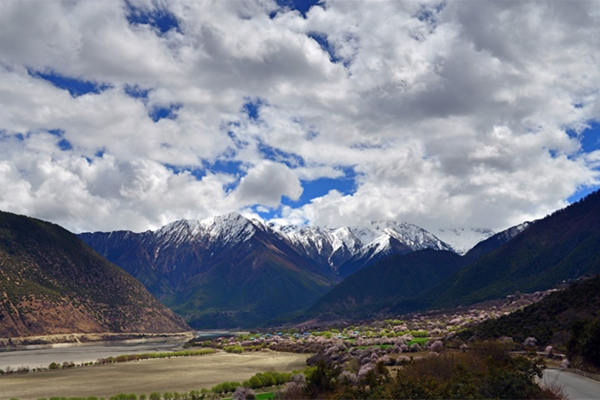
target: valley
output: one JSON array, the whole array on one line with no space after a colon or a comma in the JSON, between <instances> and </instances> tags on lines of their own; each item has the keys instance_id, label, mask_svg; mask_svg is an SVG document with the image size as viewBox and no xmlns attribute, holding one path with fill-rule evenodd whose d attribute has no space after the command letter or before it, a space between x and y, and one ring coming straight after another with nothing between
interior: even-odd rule
<instances>
[{"instance_id":1,"label":"valley","mask_svg":"<svg viewBox=\"0 0 600 400\"><path fill-rule=\"evenodd\" d=\"M176 221L157 230L137 233L127 231L84 233L78 236L107 259L120 266L139 280L161 301L184 317L194 329L270 326L279 323L296 315L320 298L345 277L389 255L404 254L423 249L450 250L450 246L420 227L405 223L383 222L371 222L368 226L331 228L302 226L279 226L247 218L237 212L200 221L186 220Z\"/></svg>"},{"instance_id":2,"label":"valley","mask_svg":"<svg viewBox=\"0 0 600 400\"><path fill-rule=\"evenodd\" d=\"M0 400L426 400L431 399L600 400L600 164L600 0L370 0L0 0Z\"/></svg>"},{"instance_id":3,"label":"valley","mask_svg":"<svg viewBox=\"0 0 600 400\"><path fill-rule=\"evenodd\" d=\"M593 371L598 368L593 349L597 333L598 278L588 278L598 272L596 235L600 234L596 211L600 206L600 191L541 220L521 224L486 238L461 255L432 235L410 224L373 223L369 229L276 227L234 213L202 221L178 221L156 231L96 233L77 236L45 222L5 213L0 215L4 228L0 250L4 251L4 316L0 320L7 337L0 341L6 349L29 348L0 354L3 369L0 384L13 396L24 399L51 394L62 396L109 396L127 391L141 395L155 390L188 393L200 389L205 399L227 396L246 379L261 371L298 372L296 379L287 373L284 381L256 387L282 393L296 388L306 395L350 393L350 397L372 395L375 380L395 394L404 390L391 374L403 374L412 369L440 367L434 357L451 366L487 362L483 356L491 351L502 365L489 365L490 371L500 367L522 377L531 395L555 399L556 392L537 386L533 378L540 378L546 363L529 355L542 354L550 364ZM190 329L187 324L215 329L248 328L246 333L207 332L184 340ZM487 374L473 370L474 393L485 393ZM121 336L130 340L122 342L63 345L59 341L84 342ZM332 374L331 385L312 387L315 374ZM118 288L124 281L128 286L115 297L96 290L96 286ZM81 238L117 264L111 263L82 243ZM52 324L39 316L42 309L50 310ZM160 304L135 278L140 279L164 305ZM78 313L60 308L69 303ZM102 388L110 381L110 393Z\"/></svg>"}]
</instances>

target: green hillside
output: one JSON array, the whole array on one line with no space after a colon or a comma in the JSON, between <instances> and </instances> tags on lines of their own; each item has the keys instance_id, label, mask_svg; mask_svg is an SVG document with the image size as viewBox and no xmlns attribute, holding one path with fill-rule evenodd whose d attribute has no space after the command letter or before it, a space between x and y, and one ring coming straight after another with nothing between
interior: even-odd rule
<instances>
[{"instance_id":1,"label":"green hillside","mask_svg":"<svg viewBox=\"0 0 600 400\"><path fill-rule=\"evenodd\" d=\"M329 282L317 275L298 268L292 263L266 247L258 246L238 261L225 260L212 266L206 272L191 279L184 289L173 296L166 296L162 301L181 315L185 316L191 326L220 328L257 326L272 323L288 314L304 307L325 293L330 287Z\"/></svg>"},{"instance_id":2,"label":"green hillside","mask_svg":"<svg viewBox=\"0 0 600 400\"><path fill-rule=\"evenodd\" d=\"M407 254L388 257L373 265L363 269L348 277L326 295L310 310L309 314L329 315L331 316L360 318L392 310L402 304L410 303L421 294L453 276L462 265L462 258L453 252L445 251L423 250Z\"/></svg>"},{"instance_id":3,"label":"green hillside","mask_svg":"<svg viewBox=\"0 0 600 400\"><path fill-rule=\"evenodd\" d=\"M529 292L554 287L564 281L600 273L600 192L595 192L584 199L545 218L531 223L523 232L491 252L484 255L462 269L453 281L433 303L433 307L445 307L468 304L494 298L498 298L517 291Z\"/></svg>"},{"instance_id":4,"label":"green hillside","mask_svg":"<svg viewBox=\"0 0 600 400\"><path fill-rule=\"evenodd\" d=\"M483 338L507 336L513 337L515 341L522 342L526 338L532 336L538 340L538 344L545 345L550 344L560 347L565 348L570 337L573 326L577 321L595 320L600 318L600 276L591 279L583 280L570 285L567 289L552 293L539 302L500 318L483 322L468 332Z\"/></svg>"}]
</instances>

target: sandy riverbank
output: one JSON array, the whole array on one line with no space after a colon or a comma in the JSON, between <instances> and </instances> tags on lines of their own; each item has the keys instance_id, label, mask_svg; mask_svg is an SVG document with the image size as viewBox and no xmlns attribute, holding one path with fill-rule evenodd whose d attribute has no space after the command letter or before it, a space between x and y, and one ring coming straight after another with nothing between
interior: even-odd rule
<instances>
[{"instance_id":1,"label":"sandy riverbank","mask_svg":"<svg viewBox=\"0 0 600 400\"><path fill-rule=\"evenodd\" d=\"M48 335L0 338L0 351L5 350L48 348L72 345L72 344L93 343L120 341L131 343L140 343L156 341L162 341L171 339L176 340L188 340L194 337L193 331L188 332L168 333L114 333L110 332L98 333L73 333Z\"/></svg>"}]
</instances>

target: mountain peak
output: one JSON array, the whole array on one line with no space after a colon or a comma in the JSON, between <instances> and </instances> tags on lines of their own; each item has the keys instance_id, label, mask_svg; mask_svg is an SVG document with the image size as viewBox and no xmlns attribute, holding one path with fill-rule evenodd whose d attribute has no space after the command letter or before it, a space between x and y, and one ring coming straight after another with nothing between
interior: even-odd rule
<instances>
[{"instance_id":1,"label":"mountain peak","mask_svg":"<svg viewBox=\"0 0 600 400\"><path fill-rule=\"evenodd\" d=\"M276 225L271 223L269 227L289 242L302 253L329 265L337 271L340 266L349 263L353 264L349 271L363 266L385 255L396 253L402 253L430 248L437 250L451 250L451 247L424 229L410 223L390 221L373 221L361 226L345 226L334 228L311 226Z\"/></svg>"},{"instance_id":2,"label":"mountain peak","mask_svg":"<svg viewBox=\"0 0 600 400\"><path fill-rule=\"evenodd\" d=\"M224 225L234 225L243 224L250 221L248 219L237 212L230 212L230 213L214 216L201 220L200 222L205 225L223 224Z\"/></svg>"},{"instance_id":3,"label":"mountain peak","mask_svg":"<svg viewBox=\"0 0 600 400\"><path fill-rule=\"evenodd\" d=\"M214 217L201 221L205 229L205 231L210 241L218 241L224 244L240 243L246 241L252 237L257 230L257 226L250 220L236 212Z\"/></svg>"},{"instance_id":4,"label":"mountain peak","mask_svg":"<svg viewBox=\"0 0 600 400\"><path fill-rule=\"evenodd\" d=\"M434 231L436 236L448 244L459 254L463 255L473 248L476 244L493 236L495 232L489 229L477 227L453 227L451 228L439 228Z\"/></svg>"},{"instance_id":5,"label":"mountain peak","mask_svg":"<svg viewBox=\"0 0 600 400\"><path fill-rule=\"evenodd\" d=\"M154 232L156 237L165 244L173 244L178 245L184 242L198 240L214 244L227 245L243 242L247 240L256 232L257 226L254 222L236 212L226 214L212 217L201 220L196 220L184 219L175 221L160 228Z\"/></svg>"},{"instance_id":6,"label":"mountain peak","mask_svg":"<svg viewBox=\"0 0 600 400\"><path fill-rule=\"evenodd\" d=\"M175 241L177 243L185 241L196 236L201 230L201 223L197 220L182 219L170 223L153 232L159 240L171 242Z\"/></svg>"}]
</instances>

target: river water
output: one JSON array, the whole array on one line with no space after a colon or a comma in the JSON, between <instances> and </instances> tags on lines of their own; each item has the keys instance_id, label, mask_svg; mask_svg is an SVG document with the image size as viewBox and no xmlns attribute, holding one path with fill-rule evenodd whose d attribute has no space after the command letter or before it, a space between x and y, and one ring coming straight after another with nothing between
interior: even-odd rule
<instances>
[{"instance_id":1,"label":"river water","mask_svg":"<svg viewBox=\"0 0 600 400\"><path fill-rule=\"evenodd\" d=\"M170 338L166 340L146 342L135 340L94 343L53 345L52 347L30 346L30 348L11 351L0 351L0 369L4 370L8 367L14 370L23 367L34 368L47 367L51 362L61 363L66 361L77 363L92 362L102 358L126 354L134 354L152 352L173 351L182 349L186 339L178 338ZM195 333L195 337L209 338L223 335L236 334L225 331L200 331Z\"/></svg>"}]
</instances>

